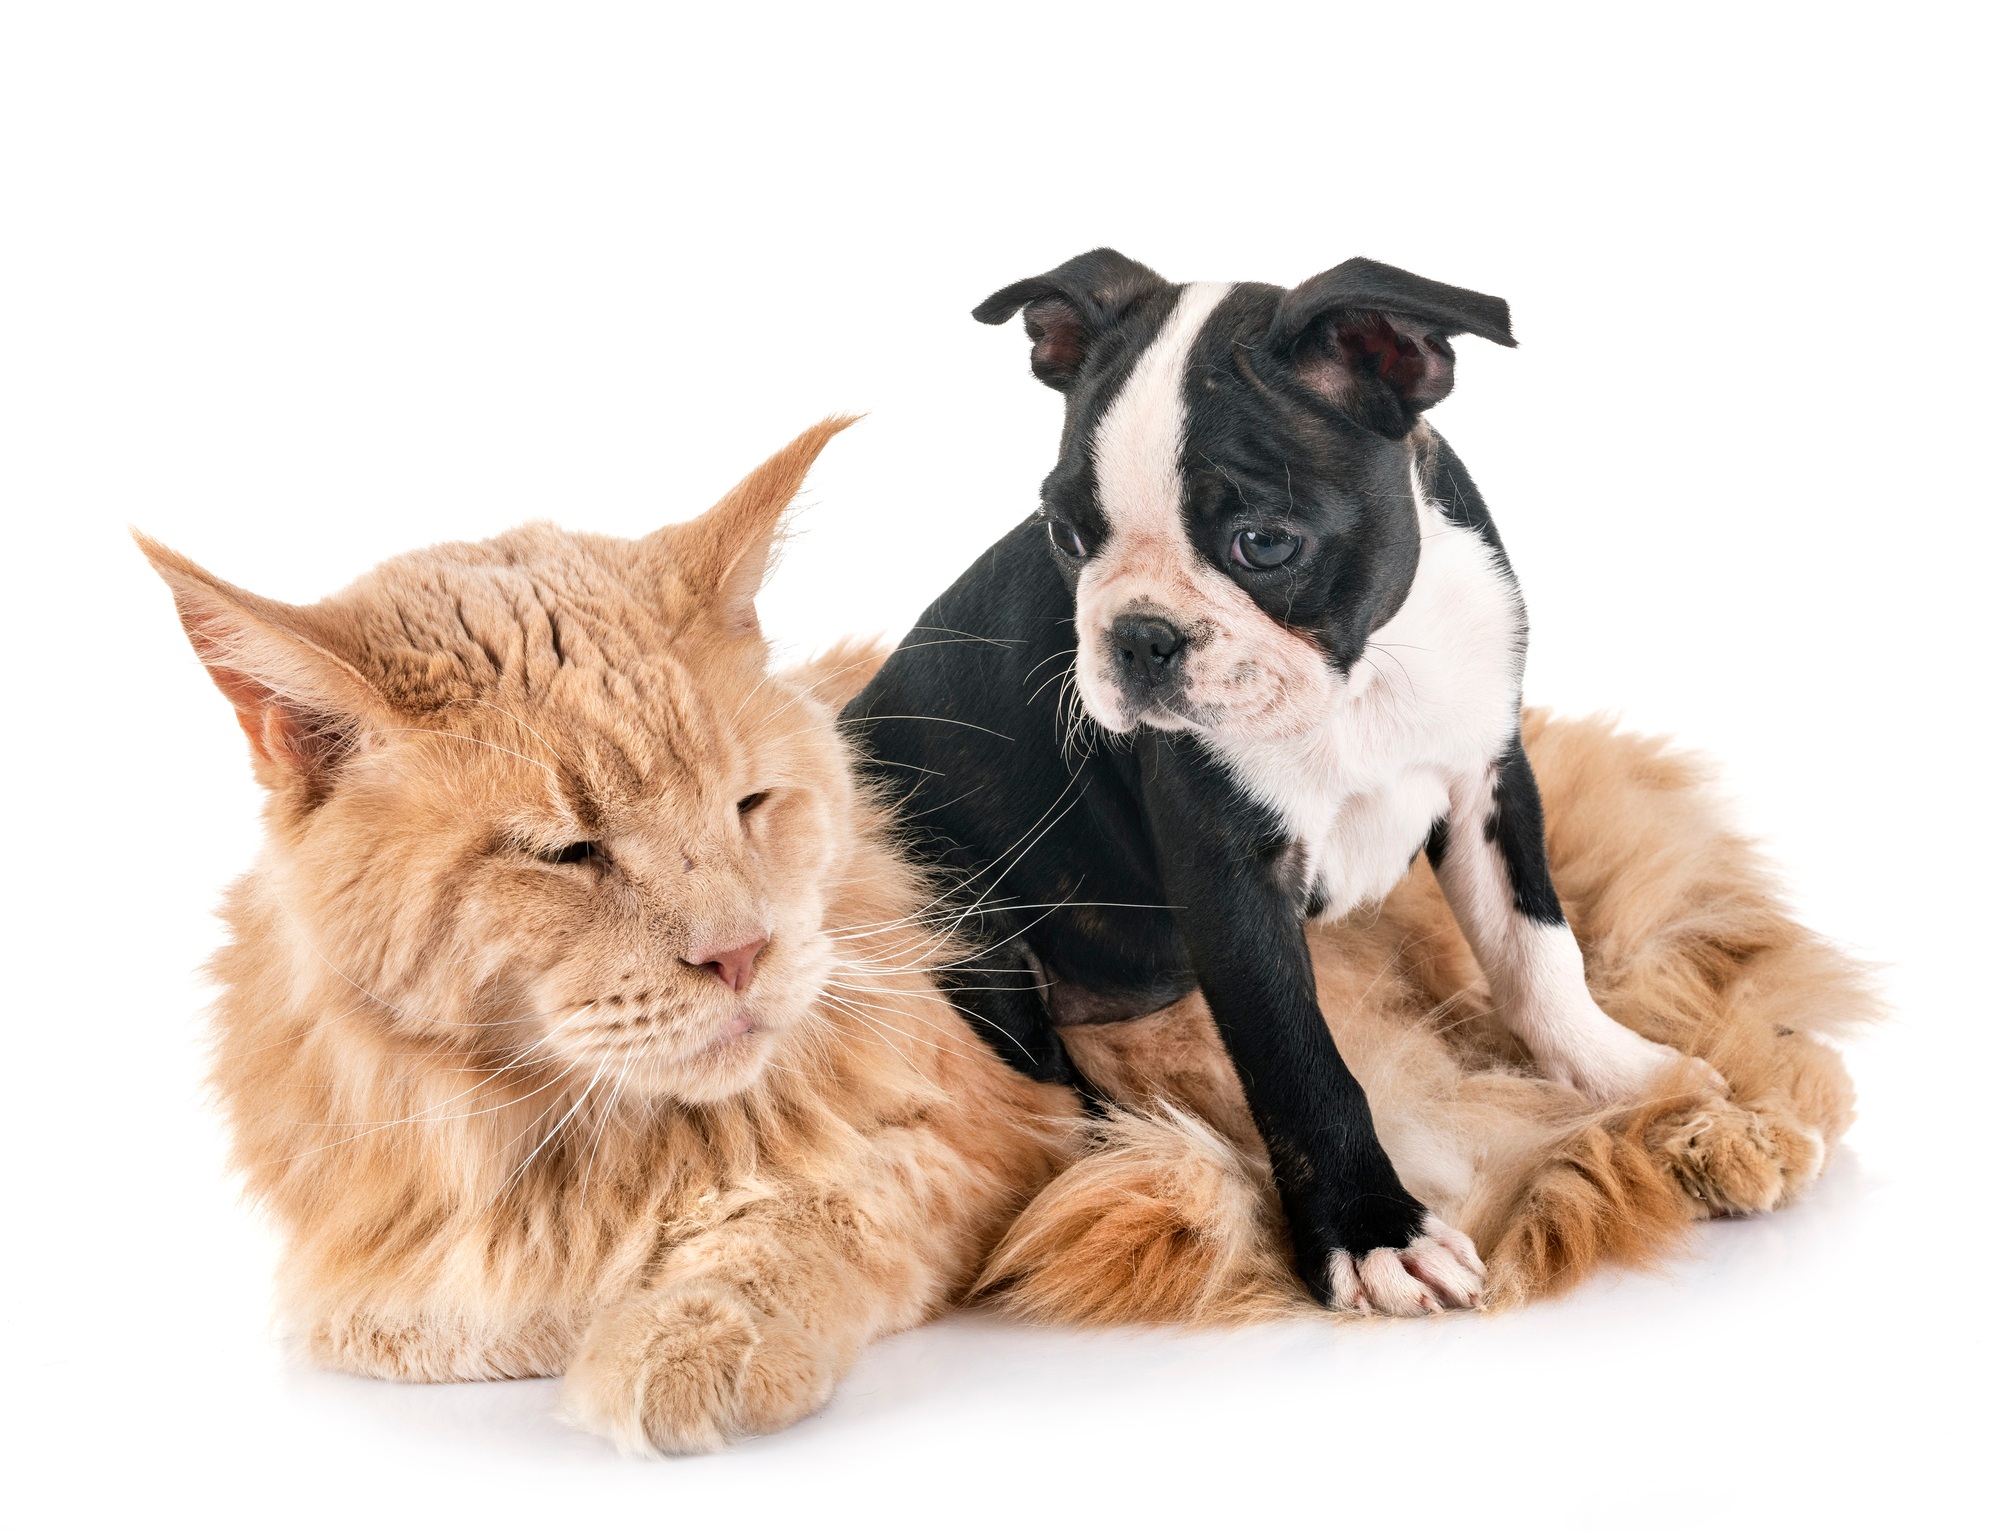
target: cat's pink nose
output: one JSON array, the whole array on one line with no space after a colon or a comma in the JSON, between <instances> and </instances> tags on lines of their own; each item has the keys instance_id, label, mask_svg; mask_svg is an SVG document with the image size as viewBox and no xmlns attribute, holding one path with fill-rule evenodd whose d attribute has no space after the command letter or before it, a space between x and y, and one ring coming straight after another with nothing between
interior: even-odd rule
<instances>
[{"instance_id":1,"label":"cat's pink nose","mask_svg":"<svg viewBox=\"0 0 2000 1532\"><path fill-rule=\"evenodd\" d=\"M758 934L749 940L735 945L698 950L685 959L692 967L708 969L733 992L742 992L752 980L757 958L768 944L768 934Z\"/></svg>"}]
</instances>

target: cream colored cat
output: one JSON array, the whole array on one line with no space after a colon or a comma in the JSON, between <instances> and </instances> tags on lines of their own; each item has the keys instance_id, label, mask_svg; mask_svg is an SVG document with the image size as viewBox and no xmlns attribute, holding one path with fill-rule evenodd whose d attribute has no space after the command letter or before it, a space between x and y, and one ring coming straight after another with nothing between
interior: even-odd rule
<instances>
[{"instance_id":1,"label":"cream colored cat","mask_svg":"<svg viewBox=\"0 0 2000 1532\"><path fill-rule=\"evenodd\" d=\"M1007 1221L1058 1165L1057 1137L1039 1121L1074 1114L1065 1093L1023 1080L978 1046L924 974L937 940L911 922L925 896L888 848L878 809L857 797L829 711L801 682L770 674L752 603L777 521L837 420L804 434L702 518L634 544L531 526L481 545L447 545L393 561L316 607L287 607L230 586L148 542L198 652L237 712L268 795L266 852L225 906L235 940L219 955L216 1078L235 1133L236 1162L287 1238L282 1304L310 1355L329 1366L388 1377L437 1380L566 1373L569 1413L631 1448L696 1449L783 1425L818 1406L864 1344L922 1320L963 1292Z\"/></svg>"},{"instance_id":2,"label":"cream colored cat","mask_svg":"<svg viewBox=\"0 0 2000 1532\"><path fill-rule=\"evenodd\" d=\"M843 650L800 677L771 673L753 605L776 525L814 457L844 420L804 433L700 519L633 542L536 527L405 556L309 608L252 596L144 538L198 654L237 712L267 796L265 852L227 899L214 1074L244 1178L284 1235L281 1307L309 1356L332 1367L411 1381L563 1374L568 1414L634 1450L695 1450L789 1423L817 1407L867 1342L935 1314L982 1281L1025 1313L1090 1321L1238 1319L1302 1305L1240 1098L1198 1004L1072 1040L1079 1059L1144 1111L1089 1128L1066 1092L1028 1082L988 1054L931 984L939 901L894 854L886 812L857 793L832 713L880 656ZM1548 790L1552 861L1608 1009L1643 1032L1699 1051L1732 1079L1733 1102L1702 1089L1610 1114L1531 1074L1482 1023L1483 986L1424 868L1379 913L1314 938L1322 996L1406 1182L1477 1237L1503 1301L1560 1289L1602 1261L1647 1259L1698 1215L1771 1207L1809 1180L1849 1112L1845 1074L1811 1032L1868 1006L1846 966L1777 911L1760 872L1669 755L1592 725L1536 726L1529 745Z\"/></svg>"}]
</instances>

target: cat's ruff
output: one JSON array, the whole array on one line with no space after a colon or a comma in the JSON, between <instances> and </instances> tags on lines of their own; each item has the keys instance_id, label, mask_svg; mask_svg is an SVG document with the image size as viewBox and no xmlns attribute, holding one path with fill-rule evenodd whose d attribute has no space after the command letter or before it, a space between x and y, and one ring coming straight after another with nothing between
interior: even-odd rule
<instances>
[{"instance_id":1,"label":"cat's ruff","mask_svg":"<svg viewBox=\"0 0 2000 1532\"><path fill-rule=\"evenodd\" d=\"M842 648L801 673L771 673L751 605L772 534L833 421L801 436L703 518L634 542L535 528L403 556L315 606L291 607L231 587L157 544L145 543L208 670L237 712L267 794L265 852L226 899L212 1070L240 1174L282 1234L281 1312L303 1351L323 1366L411 1381L563 1374L569 1415L637 1451L689 1451L782 1426L819 1406L866 1343L934 1315L980 1283L1026 1313L1091 1321L1223 1322L1302 1305L1241 1104L1199 1004L1093 1034L1092 1072L1141 1110L1089 1127L1069 1095L1002 1066L935 988L929 891L894 852L887 816L855 789L833 715L881 660L868 646ZM1695 1092L1608 1115L1529 1072L1485 1021L1481 983L1422 869L1371 919L1314 935L1321 998L1383 1112L1383 1138L1401 1173L1475 1236L1501 1299L1557 1290L1605 1261L1649 1258L1698 1215L1773 1206L1804 1184L1847 1121L1846 1079L1819 1037L1869 1004L1846 965L1789 920L1682 762L1598 726L1529 726L1528 747L1549 788L1554 859L1607 1005L1650 1036L1700 1047L1730 1077L1737 1105ZM770 935L741 991L693 961L748 930Z\"/></svg>"}]
</instances>

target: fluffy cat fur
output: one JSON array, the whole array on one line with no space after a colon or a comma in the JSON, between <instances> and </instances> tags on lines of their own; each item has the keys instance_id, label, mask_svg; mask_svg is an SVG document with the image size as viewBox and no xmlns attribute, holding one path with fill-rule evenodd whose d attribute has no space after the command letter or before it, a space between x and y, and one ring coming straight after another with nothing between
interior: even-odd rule
<instances>
[{"instance_id":1,"label":"fluffy cat fur","mask_svg":"<svg viewBox=\"0 0 2000 1532\"><path fill-rule=\"evenodd\" d=\"M889 813L857 791L833 716L882 656L850 645L797 673L772 672L752 604L780 517L838 419L805 432L699 519L633 542L536 527L396 558L325 602L290 607L233 587L143 537L201 660L236 711L267 794L265 851L227 898L212 1078L232 1129L235 1167L284 1235L280 1307L307 1355L330 1368L418 1381L564 1374L567 1414L636 1452L702 1450L809 1414L866 1344L981 1290L1027 1316L1086 1322L1228 1322L1304 1308L1242 1099L1199 1002L1071 1038L1076 1055L1131 1108L1098 1123L988 1054L932 984L940 902L897 855ZM1729 1100L1700 1089L1607 1114L1534 1075L1483 1017L1483 983L1423 866L1378 913L1313 937L1320 990L1404 1179L1478 1238L1502 1302L1558 1291L1602 1263L1652 1258L1696 1217L1773 1207L1810 1179L1851 1112L1846 1076L1822 1039L1872 1006L1851 967L1783 915L1749 849L1722 827L1697 773L1663 746L1585 724L1533 723L1528 743L1546 790L1554 864L1602 1001L1625 1023L1713 1061L1735 1087ZM739 988L709 956L763 935L753 977Z\"/></svg>"},{"instance_id":2,"label":"fluffy cat fur","mask_svg":"<svg viewBox=\"0 0 2000 1532\"><path fill-rule=\"evenodd\" d=\"M568 1414L634 1450L695 1450L784 1425L817 1407L865 1343L928 1317L962 1294L1008 1221L1060 1163L1059 1134L1040 1125L1073 1111L1063 1092L1026 1081L978 1046L926 975L936 939L911 921L926 897L891 849L881 810L857 796L831 713L802 678L770 674L751 603L777 521L837 420L802 435L699 520L633 543L531 526L478 545L448 545L397 559L314 607L284 607L228 585L148 542L197 651L238 713L268 796L265 852L224 905L233 940L219 955L213 1079L233 1130L235 1165L285 1236L280 1307L310 1358L334 1368L417 1381L565 1374ZM695 960L753 929L770 937L741 996Z\"/></svg>"}]
</instances>

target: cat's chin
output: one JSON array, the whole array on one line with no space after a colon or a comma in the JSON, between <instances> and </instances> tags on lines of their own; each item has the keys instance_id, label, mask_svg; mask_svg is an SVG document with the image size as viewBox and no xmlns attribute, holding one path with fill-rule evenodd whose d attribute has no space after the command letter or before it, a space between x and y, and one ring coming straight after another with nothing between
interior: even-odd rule
<instances>
[{"instance_id":1,"label":"cat's chin","mask_svg":"<svg viewBox=\"0 0 2000 1532\"><path fill-rule=\"evenodd\" d=\"M692 1052L657 1060L634 1068L621 1088L628 1093L675 1100L690 1105L711 1104L729 1099L752 1087L763 1075L784 1026L746 1011L731 1019L711 1042Z\"/></svg>"}]
</instances>

